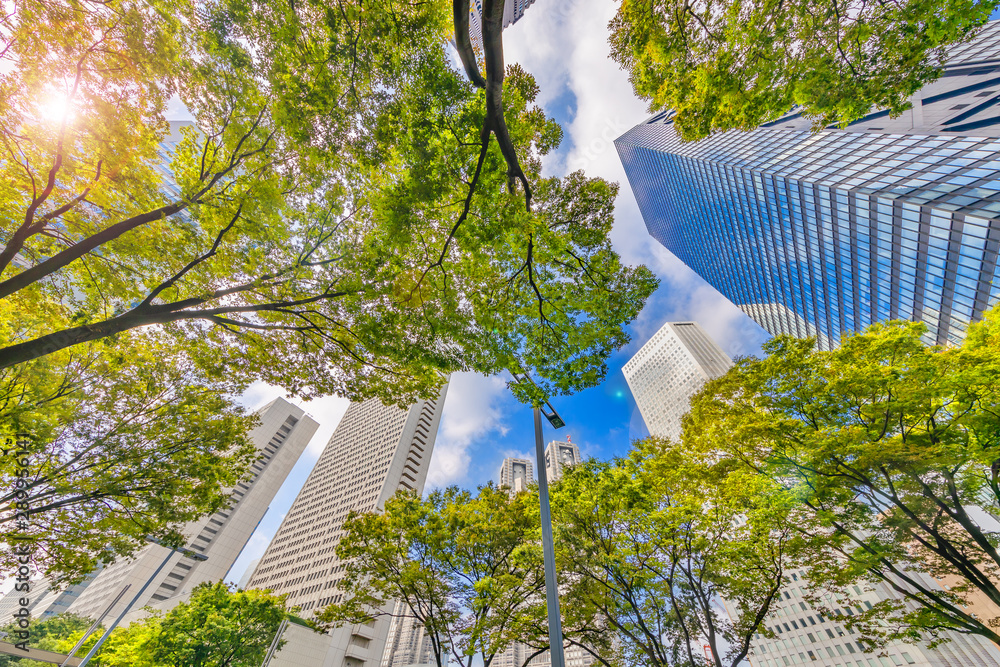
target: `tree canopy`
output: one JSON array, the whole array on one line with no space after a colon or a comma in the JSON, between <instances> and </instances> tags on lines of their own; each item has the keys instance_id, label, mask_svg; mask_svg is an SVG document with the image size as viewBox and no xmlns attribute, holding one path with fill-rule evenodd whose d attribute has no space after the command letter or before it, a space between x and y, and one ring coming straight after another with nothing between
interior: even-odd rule
<instances>
[{"instance_id":1,"label":"tree canopy","mask_svg":"<svg viewBox=\"0 0 1000 667\"><path fill-rule=\"evenodd\" d=\"M338 625L400 612L415 619L426 630L438 666L457 664L469 666L477 660L486 667L517 637L525 614L537 607L538 597L544 595L544 576L540 551L537 495L525 492L512 494L491 484L480 488L475 494L452 487L421 499L412 493L399 492L386 503L384 512L352 515L344 525L345 534L337 546L337 556L344 562L345 576L339 587L343 599L324 609L317 617L322 622ZM403 604L394 608L391 601L399 600Z\"/></svg>"},{"instance_id":2,"label":"tree canopy","mask_svg":"<svg viewBox=\"0 0 1000 667\"><path fill-rule=\"evenodd\" d=\"M78 3L18 3L3 25L0 133L6 153L0 190L0 306L14 315L0 340L0 369L154 324L191 351L193 360L244 383L260 379L308 396L335 393L402 403L441 385L444 373L470 369L491 375L507 369L530 372L545 394L575 391L601 381L607 356L628 339L622 327L635 316L656 282L648 269L623 266L608 240L617 185L575 173L561 179L542 177L540 157L558 145L562 130L533 104L538 87L524 70L487 57L487 79L503 85L480 94L450 62L451 15L444 2L347 1L332 7L312 1L175 3L82 0ZM192 126L168 128L164 110L174 94L195 118ZM534 389L514 387L523 400Z\"/></svg>"},{"instance_id":3,"label":"tree canopy","mask_svg":"<svg viewBox=\"0 0 1000 667\"><path fill-rule=\"evenodd\" d=\"M962 346L943 347L923 345L924 324L908 322L876 323L863 332L845 337L836 351L817 351L814 341L779 337L765 344L765 359L743 359L726 376L710 382L694 402L683 433L685 445L699 456L741 468L784 489L797 506L795 526L809 545L809 574L817 598L833 594L822 606L829 610L845 606L853 609L847 622L877 642L897 639L934 641L947 637L947 631L979 635L1000 644L996 628L1000 614L1000 560L996 517L1000 514L1000 309L994 308L970 328ZM851 590L858 583L887 585L898 594L865 610Z\"/></svg>"},{"instance_id":4,"label":"tree canopy","mask_svg":"<svg viewBox=\"0 0 1000 667\"><path fill-rule=\"evenodd\" d=\"M865 0L771 0L753 3L725 0L666 2L658 0L623 0L611 26L612 56L629 72L636 94L650 101L651 110L673 110L673 123L683 140L698 140L713 132L734 129L751 130L796 108L819 129L832 124L843 126L879 107L896 116L909 107L908 99L925 84L941 76L949 47L972 38L998 5L996 0L869 2Z\"/></svg>"},{"instance_id":5,"label":"tree canopy","mask_svg":"<svg viewBox=\"0 0 1000 667\"><path fill-rule=\"evenodd\" d=\"M193 589L191 597L164 614L154 613L125 627L116 628L91 662L96 667L259 667L283 619L290 617L284 606L284 597L253 590L235 590L222 583L203 583ZM68 654L91 625L91 621L72 614L63 614L32 622L31 646ZM83 655L97 642L103 631L99 627L78 651L76 657ZM8 664L40 666L45 663L16 659ZM7 666L9 657L0 656L0 665Z\"/></svg>"},{"instance_id":6,"label":"tree canopy","mask_svg":"<svg viewBox=\"0 0 1000 667\"><path fill-rule=\"evenodd\" d=\"M0 540L29 547L33 564L57 585L82 577L102 564L131 555L151 538L176 546L185 543L180 530L186 523L223 508L229 501L229 491L244 477L259 454L247 436L257 417L247 415L228 393L229 383L206 375L168 337L133 332L119 337L114 345L103 342L81 354L68 351L0 371L0 433L22 433L20 454L0 457L0 467L5 479L21 481L7 485L0 495ZM18 554L8 548L0 558L4 571L16 571Z\"/></svg>"},{"instance_id":7,"label":"tree canopy","mask_svg":"<svg viewBox=\"0 0 1000 667\"><path fill-rule=\"evenodd\" d=\"M636 443L630 456L606 462L590 460L572 468L553 490L553 519L556 529L557 556L567 584L562 594L577 614L585 609L615 641L604 649L609 664L643 664L663 667L700 665L708 656L716 667L736 667L747 657L754 634L770 632L763 624L787 579L786 571L795 558L799 543L789 519L792 506L772 483L752 478L727 465L708 465L691 458L681 445L655 437Z\"/></svg>"}]
</instances>

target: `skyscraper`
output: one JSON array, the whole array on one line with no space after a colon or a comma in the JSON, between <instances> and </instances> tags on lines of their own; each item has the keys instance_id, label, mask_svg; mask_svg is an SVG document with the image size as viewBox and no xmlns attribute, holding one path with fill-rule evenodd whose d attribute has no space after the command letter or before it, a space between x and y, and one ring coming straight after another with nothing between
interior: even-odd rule
<instances>
[{"instance_id":1,"label":"skyscraper","mask_svg":"<svg viewBox=\"0 0 1000 667\"><path fill-rule=\"evenodd\" d=\"M876 652L866 653L863 645L857 642L858 636L844 622L848 617L885 599L900 599L901 595L886 584L880 583L866 590L854 585L850 605L845 606L829 598L823 601L835 612L830 616L821 615L807 599L801 569L789 573L790 580L763 623L775 634L771 640L760 634L754 637L749 658L754 667L787 667L791 665L813 665L817 667L889 667L893 665L923 667L1000 667L1000 650L984 638L956 633L946 633L952 640L934 648L928 648L926 643L916 644L891 643ZM909 571L907 575L923 578L925 584L934 587L935 583L930 577Z\"/></svg>"},{"instance_id":2,"label":"skyscraper","mask_svg":"<svg viewBox=\"0 0 1000 667\"><path fill-rule=\"evenodd\" d=\"M230 506L198 521L189 524L181 531L189 538L187 549L207 555L207 560L199 562L176 553L131 609L140 611L146 604L167 607L184 600L198 583L222 580L236 560L266 511L271 501L318 427L318 423L296 406L279 397L259 410L260 423L248 434L260 453L247 477L232 490ZM114 617L142 587L168 554L168 548L152 544L140 551L135 559L113 563L101 571L69 607L70 612L92 617L98 616L127 583L130 589L112 609L110 617Z\"/></svg>"},{"instance_id":3,"label":"skyscraper","mask_svg":"<svg viewBox=\"0 0 1000 667\"><path fill-rule=\"evenodd\" d=\"M556 441L552 441L547 445L545 450L546 472L547 478L550 483L561 478L565 467L578 464L581 460L579 449L577 445L571 442L568 435L566 442Z\"/></svg>"},{"instance_id":4,"label":"skyscraper","mask_svg":"<svg viewBox=\"0 0 1000 667\"><path fill-rule=\"evenodd\" d=\"M811 132L810 122L794 111L753 131L719 133L697 142L681 143L666 112L657 115L617 138L616 146L650 234L769 332L817 337L822 349L836 345L843 332L860 330L873 322L893 318L923 321L928 326L927 342L954 343L963 340L967 326L1000 298L1000 113L1000 21L994 21L972 42L954 48L943 76L912 96L912 108L895 119L878 110L844 128Z\"/></svg>"},{"instance_id":5,"label":"skyscraper","mask_svg":"<svg viewBox=\"0 0 1000 667\"><path fill-rule=\"evenodd\" d=\"M390 621L386 643L381 662L381 667L435 667L436 663L431 642L422 624L410 614L406 604L401 601L397 601Z\"/></svg>"},{"instance_id":6,"label":"skyscraper","mask_svg":"<svg viewBox=\"0 0 1000 667\"><path fill-rule=\"evenodd\" d=\"M503 460L497 478L499 487L508 487L512 492L516 493L527 489L534 480L533 462L528 459L514 458L508 457Z\"/></svg>"},{"instance_id":7,"label":"skyscraper","mask_svg":"<svg viewBox=\"0 0 1000 667\"><path fill-rule=\"evenodd\" d=\"M724 374L732 364L731 360L697 322L665 323L623 367L623 372L648 430L653 435L678 439L681 433L681 419L688 411L690 398L709 380Z\"/></svg>"},{"instance_id":8,"label":"skyscraper","mask_svg":"<svg viewBox=\"0 0 1000 667\"><path fill-rule=\"evenodd\" d=\"M437 398L419 402L405 410L373 400L350 405L249 581L248 587L287 595L286 604L300 607L302 616L308 617L331 603L341 601L342 593L337 589L345 568L333 553L342 533L342 524L351 511L374 511L382 509L386 501L399 490L422 492L448 386L443 387ZM382 660L391 622L384 617L370 624L340 627L323 638L323 644L307 654L289 638L289 645L276 654L269 667L341 667L378 666Z\"/></svg>"},{"instance_id":9,"label":"skyscraper","mask_svg":"<svg viewBox=\"0 0 1000 667\"><path fill-rule=\"evenodd\" d=\"M469 30L472 43L481 55L483 50L482 29L483 0L470 0L470 9ZM504 0L503 28L505 29L522 18L528 6L534 3L534 0Z\"/></svg>"}]
</instances>

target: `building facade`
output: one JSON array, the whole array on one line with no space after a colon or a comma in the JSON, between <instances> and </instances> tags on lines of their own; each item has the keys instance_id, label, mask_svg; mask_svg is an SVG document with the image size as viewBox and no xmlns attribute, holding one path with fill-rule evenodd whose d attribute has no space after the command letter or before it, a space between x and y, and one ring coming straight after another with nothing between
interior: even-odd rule
<instances>
[{"instance_id":1,"label":"building facade","mask_svg":"<svg viewBox=\"0 0 1000 667\"><path fill-rule=\"evenodd\" d=\"M513 642L504 650L494 656L491 667L547 667L552 664L548 650L536 655L537 650L519 642ZM508 488L513 493L526 489L534 481L533 464L529 459L505 458L498 473L498 486ZM550 482L562 477L565 466L575 465L580 462L579 448L567 440L567 442L553 441L548 444L545 451L547 476ZM588 667L595 662L592 656L579 646L569 646L563 651L566 667Z\"/></svg>"},{"instance_id":2,"label":"building facade","mask_svg":"<svg viewBox=\"0 0 1000 667\"><path fill-rule=\"evenodd\" d=\"M880 600L899 598L899 594L883 583L864 589L854 585L849 606L829 598L823 602L834 612L829 616L818 613L807 599L802 570L790 572L790 581L764 623L775 636L769 639L758 633L754 639L749 658L753 667L791 667L795 665L811 665L815 667L894 667L901 666L928 667L1000 667L1000 649L981 637L950 633L951 640L934 648L927 648L925 644L892 643L874 653L866 653L853 630L844 623L845 618L872 606ZM931 578L910 572L932 587L936 585Z\"/></svg>"},{"instance_id":3,"label":"building facade","mask_svg":"<svg viewBox=\"0 0 1000 667\"><path fill-rule=\"evenodd\" d=\"M578 446L570 441L569 435L566 442L558 441L551 441L546 447L545 451L546 473L547 478L550 483L559 479L562 477L565 467L575 465L581 462L580 452Z\"/></svg>"},{"instance_id":4,"label":"building facade","mask_svg":"<svg viewBox=\"0 0 1000 667\"><path fill-rule=\"evenodd\" d=\"M966 327L1000 298L1000 105L1000 21L992 21L974 41L954 48L943 76L912 96L912 108L896 119L876 111L842 129L811 130L811 121L794 112L750 132L729 131L695 142L681 143L666 112L657 115L619 137L615 144L650 234L769 332L815 337L823 350L835 346L843 334L886 319L905 319L925 322L928 342L957 343L964 338Z\"/></svg>"},{"instance_id":5,"label":"building facade","mask_svg":"<svg viewBox=\"0 0 1000 667\"><path fill-rule=\"evenodd\" d=\"M132 608L134 617L147 605L168 608L186 599L197 584L222 580L236 560L267 510L268 506L317 429L319 424L297 406L279 397L258 411L260 422L248 435L261 454L252 465L249 475L231 491L229 507L187 526L181 531L189 538L187 548L206 556L207 560L199 561L174 553ZM116 562L103 569L69 606L68 611L93 618L99 616L126 584L130 589L111 610L110 617L117 615L150 578L169 553L166 547L150 544L132 560Z\"/></svg>"},{"instance_id":6,"label":"building facade","mask_svg":"<svg viewBox=\"0 0 1000 667\"><path fill-rule=\"evenodd\" d=\"M709 380L723 375L733 363L730 359L700 325L694 322L665 323L623 367L623 373L650 434L677 440L681 433L681 420L688 410L691 397Z\"/></svg>"},{"instance_id":7,"label":"building facade","mask_svg":"<svg viewBox=\"0 0 1000 667\"><path fill-rule=\"evenodd\" d=\"M448 386L443 387L437 399L420 401L406 410L371 400L350 405L251 577L248 587L287 595L286 604L300 607L299 615L308 618L326 606L343 599L338 587L344 568L333 552L342 534L342 524L350 512L378 511L399 490L422 492ZM313 651L307 658L293 652L303 649L286 645L273 659L269 667L356 667L381 665L388 637L390 621L382 617L366 625L344 626L327 633L321 650Z\"/></svg>"},{"instance_id":8,"label":"building facade","mask_svg":"<svg viewBox=\"0 0 1000 667\"><path fill-rule=\"evenodd\" d=\"M534 479L533 463L530 459L514 458L508 457L503 460L497 478L498 482L498 486L508 488L514 493L526 490L533 483Z\"/></svg>"},{"instance_id":9,"label":"building facade","mask_svg":"<svg viewBox=\"0 0 1000 667\"><path fill-rule=\"evenodd\" d=\"M482 26L483 0L470 0L469 32L471 41L481 58L483 51ZM505 29L523 17L526 10L535 0L504 0L503 28Z\"/></svg>"},{"instance_id":10,"label":"building facade","mask_svg":"<svg viewBox=\"0 0 1000 667\"><path fill-rule=\"evenodd\" d=\"M421 623L414 617L408 614L406 603L397 600L389 626L385 647L380 667L436 667L436 661L431 642Z\"/></svg>"}]
</instances>

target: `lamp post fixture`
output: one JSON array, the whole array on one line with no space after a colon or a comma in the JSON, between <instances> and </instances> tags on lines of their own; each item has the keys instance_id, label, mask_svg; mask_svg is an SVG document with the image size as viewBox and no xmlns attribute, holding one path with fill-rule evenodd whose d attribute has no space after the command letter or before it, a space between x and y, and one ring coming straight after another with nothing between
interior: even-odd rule
<instances>
[{"instance_id":1,"label":"lamp post fixture","mask_svg":"<svg viewBox=\"0 0 1000 667\"><path fill-rule=\"evenodd\" d=\"M538 473L543 555L550 650L551 667L565 667L561 621L554 554L554 544L542 427L542 416L557 430L566 424L547 401L534 403L533 412ZM530 377L511 372L515 380L533 383Z\"/></svg>"},{"instance_id":2,"label":"lamp post fixture","mask_svg":"<svg viewBox=\"0 0 1000 667\"><path fill-rule=\"evenodd\" d=\"M546 596L550 647L551 667L565 667L558 593L555 567L553 531L552 527L541 419L543 414L554 428L561 428L565 423L546 402L549 412L545 413L537 404L533 410L535 432L536 454L538 469L541 523L542 533L543 557L546 588Z\"/></svg>"},{"instance_id":3,"label":"lamp post fixture","mask_svg":"<svg viewBox=\"0 0 1000 667\"><path fill-rule=\"evenodd\" d=\"M118 616L80 663L79 667L86 667L113 631L141 596L175 553L181 553L182 555L197 561L204 561L209 558L203 554L181 547L168 547L170 550L157 568ZM147 541L164 546L159 540L147 537Z\"/></svg>"}]
</instances>

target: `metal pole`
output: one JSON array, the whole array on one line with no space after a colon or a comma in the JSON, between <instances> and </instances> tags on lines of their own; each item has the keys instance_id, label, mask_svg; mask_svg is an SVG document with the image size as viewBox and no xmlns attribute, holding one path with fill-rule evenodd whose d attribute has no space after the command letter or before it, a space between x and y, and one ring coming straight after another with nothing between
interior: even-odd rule
<instances>
[{"instance_id":1,"label":"metal pole","mask_svg":"<svg viewBox=\"0 0 1000 667\"><path fill-rule=\"evenodd\" d=\"M119 615L100 639L80 663L79 667L86 667L86 666L120 622L145 591L175 553L176 549L171 549L158 567Z\"/></svg>"},{"instance_id":2,"label":"metal pole","mask_svg":"<svg viewBox=\"0 0 1000 667\"><path fill-rule=\"evenodd\" d=\"M86 640L93 632L104 618L118 602L125 593L130 588L131 584L126 584L115 598L105 609L95 621L68 654L59 667L65 667L69 659L73 657L77 650L84 644Z\"/></svg>"},{"instance_id":3,"label":"metal pole","mask_svg":"<svg viewBox=\"0 0 1000 667\"><path fill-rule=\"evenodd\" d=\"M287 627L289 622L287 618L286 618L281 621L270 646L267 652L261 667L267 667L276 651L282 635Z\"/></svg>"},{"instance_id":4,"label":"metal pole","mask_svg":"<svg viewBox=\"0 0 1000 667\"><path fill-rule=\"evenodd\" d=\"M543 440L540 408L537 405L534 409L534 420L540 503L543 552L550 647L551 667L565 667L560 614L554 555L554 545Z\"/></svg>"}]
</instances>

